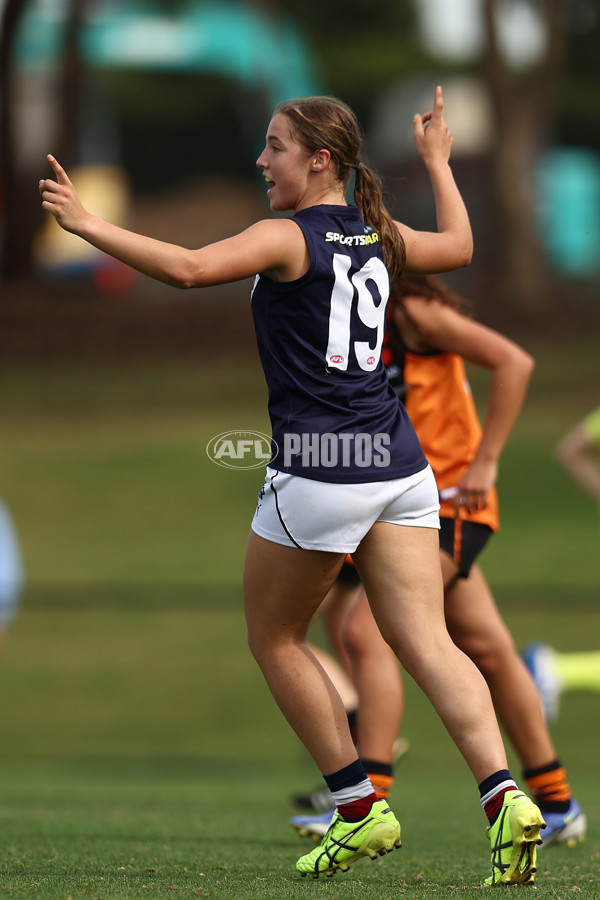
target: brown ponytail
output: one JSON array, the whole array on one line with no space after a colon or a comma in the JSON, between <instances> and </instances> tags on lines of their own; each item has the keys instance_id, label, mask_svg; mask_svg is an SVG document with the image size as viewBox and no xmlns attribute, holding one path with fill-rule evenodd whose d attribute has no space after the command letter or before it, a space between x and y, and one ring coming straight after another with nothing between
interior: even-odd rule
<instances>
[{"instance_id":1,"label":"brown ponytail","mask_svg":"<svg viewBox=\"0 0 600 900\"><path fill-rule=\"evenodd\" d=\"M404 241L383 201L380 179L365 163L357 163L354 193L355 200L364 222L378 230L391 280L400 276L405 264L406 255Z\"/></svg>"},{"instance_id":2,"label":"brown ponytail","mask_svg":"<svg viewBox=\"0 0 600 900\"><path fill-rule=\"evenodd\" d=\"M321 149L327 149L336 168L338 178L343 187L347 189L354 169L355 173L354 199L364 222L379 234L384 255L391 279L398 277L402 271L405 263L405 248L403 239L384 204L380 179L365 163L358 161L362 142L362 133L355 115L347 105L335 97L317 96L284 101L277 106L274 114L283 114L289 118L295 137L310 155Z\"/></svg>"},{"instance_id":3,"label":"brown ponytail","mask_svg":"<svg viewBox=\"0 0 600 900\"><path fill-rule=\"evenodd\" d=\"M454 309L458 312L468 317L472 317L472 307L469 301L450 289L446 283L436 276L424 274L407 273L393 281L390 300L404 309L406 315L410 319L403 302L405 297L419 297L427 301L435 300Z\"/></svg>"}]
</instances>

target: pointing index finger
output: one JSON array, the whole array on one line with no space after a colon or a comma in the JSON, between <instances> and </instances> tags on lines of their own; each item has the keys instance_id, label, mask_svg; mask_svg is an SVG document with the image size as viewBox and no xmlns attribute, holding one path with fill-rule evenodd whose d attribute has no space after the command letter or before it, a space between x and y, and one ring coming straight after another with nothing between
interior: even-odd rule
<instances>
[{"instance_id":1,"label":"pointing index finger","mask_svg":"<svg viewBox=\"0 0 600 900\"><path fill-rule=\"evenodd\" d=\"M57 178L58 183L63 184L69 183L68 177L66 173L62 167L54 157L50 154L48 154L47 159Z\"/></svg>"},{"instance_id":2,"label":"pointing index finger","mask_svg":"<svg viewBox=\"0 0 600 900\"><path fill-rule=\"evenodd\" d=\"M438 85L435 92L434 108L432 114L432 118L441 119L443 114L443 96L442 87Z\"/></svg>"}]
</instances>

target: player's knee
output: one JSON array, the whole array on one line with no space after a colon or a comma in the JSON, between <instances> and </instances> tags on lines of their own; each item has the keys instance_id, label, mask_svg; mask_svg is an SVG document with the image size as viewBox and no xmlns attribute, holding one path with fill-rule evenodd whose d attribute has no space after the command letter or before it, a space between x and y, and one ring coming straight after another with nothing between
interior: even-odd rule
<instances>
[{"instance_id":1,"label":"player's knee","mask_svg":"<svg viewBox=\"0 0 600 900\"><path fill-rule=\"evenodd\" d=\"M365 636L361 629L351 621L344 624L343 635L343 642L345 650L351 659L357 659L365 652Z\"/></svg>"},{"instance_id":2,"label":"player's knee","mask_svg":"<svg viewBox=\"0 0 600 900\"><path fill-rule=\"evenodd\" d=\"M487 636L483 638L467 639L462 646L463 651L469 656L485 677L492 677L501 672L505 668L508 659L515 654L515 646L508 632L499 632L496 634Z\"/></svg>"}]
</instances>

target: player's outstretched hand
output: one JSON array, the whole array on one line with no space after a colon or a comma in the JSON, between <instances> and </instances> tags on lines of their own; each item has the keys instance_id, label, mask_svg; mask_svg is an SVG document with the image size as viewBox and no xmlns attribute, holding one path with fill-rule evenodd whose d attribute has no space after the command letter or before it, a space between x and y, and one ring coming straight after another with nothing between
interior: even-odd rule
<instances>
[{"instance_id":1,"label":"player's outstretched hand","mask_svg":"<svg viewBox=\"0 0 600 900\"><path fill-rule=\"evenodd\" d=\"M416 114L413 121L415 145L420 156L426 164L437 162L448 162L453 139L450 131L443 118L443 100L442 87L436 87L434 106L433 110L422 115Z\"/></svg>"},{"instance_id":2,"label":"player's outstretched hand","mask_svg":"<svg viewBox=\"0 0 600 900\"><path fill-rule=\"evenodd\" d=\"M56 177L56 181L50 178L39 180L39 191L42 198L42 208L53 215L60 226L67 231L75 233L79 232L88 214L84 208L73 185L62 167L52 155L48 155L47 159Z\"/></svg>"}]
</instances>

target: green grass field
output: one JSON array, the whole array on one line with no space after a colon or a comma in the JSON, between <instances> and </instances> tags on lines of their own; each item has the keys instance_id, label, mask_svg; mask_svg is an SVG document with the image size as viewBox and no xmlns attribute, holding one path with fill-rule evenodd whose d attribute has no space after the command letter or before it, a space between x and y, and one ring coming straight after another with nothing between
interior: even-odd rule
<instances>
[{"instance_id":1,"label":"green grass field","mask_svg":"<svg viewBox=\"0 0 600 900\"><path fill-rule=\"evenodd\" d=\"M0 729L0 896L75 900L150 897L278 898L282 895L368 898L478 896L490 863L476 788L460 757L418 689L408 681L404 732L411 741L411 750L399 766L392 800L403 827L403 849L374 864L363 860L345 874L313 882L295 876L295 859L312 847L289 830L289 794L318 785L314 767L278 712L246 647L239 585L246 536L262 472L221 470L206 457L205 447L212 436L229 429L268 430L263 382L257 367L225 362L209 366L178 365L101 369L5 369L0 380L0 490L19 526L29 578L21 609L0 655L3 703ZM600 637L598 514L553 463L552 446L563 430L597 403L597 345L533 349L538 363L528 401L504 457L500 477L503 529L485 552L482 562L519 646L537 637L565 650L597 649ZM565 695L553 730L558 750L589 819L589 841L575 849L549 848L541 853L536 895L544 900L573 896L600 897L600 805L598 696L584 693ZM485 378L473 377L475 395L484 396Z\"/></svg>"}]
</instances>

